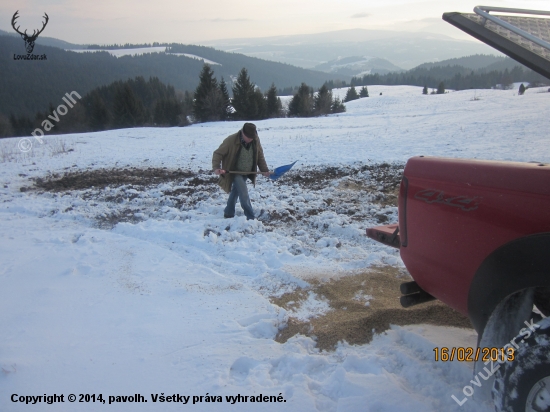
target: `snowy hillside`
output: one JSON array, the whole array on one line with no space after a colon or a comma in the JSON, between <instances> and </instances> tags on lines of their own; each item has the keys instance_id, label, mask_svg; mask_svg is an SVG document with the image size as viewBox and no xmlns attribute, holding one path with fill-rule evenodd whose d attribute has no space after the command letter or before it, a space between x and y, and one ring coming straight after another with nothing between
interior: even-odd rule
<instances>
[{"instance_id":1,"label":"snowy hillside","mask_svg":"<svg viewBox=\"0 0 550 412\"><path fill-rule=\"evenodd\" d=\"M166 47L164 46L159 46L157 47L136 48L124 49L110 49L106 50L86 49L75 49L67 50L79 53L105 51L116 57L129 56L134 56L152 53L165 53ZM191 54L185 53L170 53L174 55L183 56L203 61L205 63L212 65L221 65L218 63L202 57Z\"/></svg>"},{"instance_id":2,"label":"snowy hillside","mask_svg":"<svg viewBox=\"0 0 550 412\"><path fill-rule=\"evenodd\" d=\"M433 348L444 346L475 346L477 337L472 329L464 328L462 317L439 305L417 309L428 324L415 325L404 309L387 324L372 317L373 313L393 313L398 310L399 282L407 278L398 252L365 238L366 227L397 220L396 191L406 159L416 155L550 162L550 94L544 89L529 89L523 97L515 91L481 90L422 96L422 88L407 86L369 86L370 97L347 103L347 113L311 119L273 119L256 122L270 169L299 160L291 172L274 182L260 176L250 195L259 220L247 221L238 205L236 219L222 218L227 195L217 188L211 169L211 154L226 136L237 131L243 122L204 123L182 128L141 128L45 137L42 145L35 140L29 153L19 152L17 139L0 140L0 332L0 411L178 411L187 406L195 411L225 411L238 402L238 411L491 411L489 404L470 399L461 407L450 397L464 398L462 389L472 378L471 364L456 362L433 362ZM63 403L26 405L24 396L63 394ZM115 396L133 396L148 402L131 403ZM342 306L330 292L335 290L347 301ZM79 402L79 394L96 395L87 402ZM77 403L68 402L69 393L77 395ZM334 92L343 99L345 89ZM160 402L174 394L173 402Z\"/></svg>"}]
</instances>

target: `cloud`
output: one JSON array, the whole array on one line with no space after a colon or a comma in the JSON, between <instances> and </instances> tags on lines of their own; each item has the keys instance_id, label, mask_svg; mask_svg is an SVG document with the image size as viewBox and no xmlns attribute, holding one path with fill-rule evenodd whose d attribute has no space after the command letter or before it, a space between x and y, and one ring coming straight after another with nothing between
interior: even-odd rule
<instances>
[{"instance_id":1,"label":"cloud","mask_svg":"<svg viewBox=\"0 0 550 412\"><path fill-rule=\"evenodd\" d=\"M363 18L368 17L371 15L368 13L363 12L361 13L357 13L351 16L351 18Z\"/></svg>"}]
</instances>

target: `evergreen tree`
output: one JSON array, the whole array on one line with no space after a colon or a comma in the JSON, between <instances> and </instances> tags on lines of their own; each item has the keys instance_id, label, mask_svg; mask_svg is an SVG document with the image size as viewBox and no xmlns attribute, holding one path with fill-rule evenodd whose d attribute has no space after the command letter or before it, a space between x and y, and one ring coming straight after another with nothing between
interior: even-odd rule
<instances>
[{"instance_id":1,"label":"evergreen tree","mask_svg":"<svg viewBox=\"0 0 550 412\"><path fill-rule=\"evenodd\" d=\"M369 95L368 90L366 86L364 86L360 89L359 96L360 98L369 97Z\"/></svg>"},{"instance_id":2,"label":"evergreen tree","mask_svg":"<svg viewBox=\"0 0 550 412\"><path fill-rule=\"evenodd\" d=\"M519 86L518 94L521 95L523 95L525 93L526 89L523 83Z\"/></svg>"},{"instance_id":3,"label":"evergreen tree","mask_svg":"<svg viewBox=\"0 0 550 412\"><path fill-rule=\"evenodd\" d=\"M222 120L222 116L224 112L224 105L222 92L220 90L218 86L209 91L206 95L203 101L203 107L205 112L209 114L206 120L209 121L217 121Z\"/></svg>"},{"instance_id":4,"label":"evergreen tree","mask_svg":"<svg viewBox=\"0 0 550 412\"><path fill-rule=\"evenodd\" d=\"M281 97L277 97L277 103L278 113L278 117L286 117L285 108L284 110L282 102L280 98ZM550 93L550 88L549 91Z\"/></svg>"},{"instance_id":5,"label":"evergreen tree","mask_svg":"<svg viewBox=\"0 0 550 412\"><path fill-rule=\"evenodd\" d=\"M179 117L182 112L182 104L175 98L171 97L161 99L156 102L154 110L154 121L156 125L161 126L177 126L180 121L180 117Z\"/></svg>"},{"instance_id":6,"label":"evergreen tree","mask_svg":"<svg viewBox=\"0 0 550 412\"><path fill-rule=\"evenodd\" d=\"M199 84L194 93L193 113L196 120L201 122L220 120L221 107L223 98L219 89L217 81L214 76L214 73L209 65L205 64L199 76Z\"/></svg>"},{"instance_id":7,"label":"evergreen tree","mask_svg":"<svg viewBox=\"0 0 550 412\"><path fill-rule=\"evenodd\" d=\"M40 128L44 130L44 132L53 134L61 131L60 122L53 121L46 116L51 115L57 110L50 101L47 111L43 115L41 112L37 112L35 116L33 124L33 128ZM43 125L43 123L45 120L47 123Z\"/></svg>"},{"instance_id":8,"label":"evergreen tree","mask_svg":"<svg viewBox=\"0 0 550 412\"><path fill-rule=\"evenodd\" d=\"M193 116L193 105L194 103L192 94L188 91L184 92L183 96L179 96L179 100L182 104L182 113L180 116L179 126L185 126L190 123L188 117Z\"/></svg>"},{"instance_id":9,"label":"evergreen tree","mask_svg":"<svg viewBox=\"0 0 550 412\"><path fill-rule=\"evenodd\" d=\"M128 83L121 84L115 92L113 104L113 125L118 128L142 126L146 121L146 112L143 103L138 99Z\"/></svg>"},{"instance_id":10,"label":"evergreen tree","mask_svg":"<svg viewBox=\"0 0 550 412\"><path fill-rule=\"evenodd\" d=\"M20 116L16 118L12 113L9 118L13 133L14 136L29 136L34 129L32 120L28 116Z\"/></svg>"},{"instance_id":11,"label":"evergreen tree","mask_svg":"<svg viewBox=\"0 0 550 412\"><path fill-rule=\"evenodd\" d=\"M259 120L267 118L267 103L266 99L264 95L259 88L255 88L252 98L251 110L249 119L254 120Z\"/></svg>"},{"instance_id":12,"label":"evergreen tree","mask_svg":"<svg viewBox=\"0 0 550 412\"><path fill-rule=\"evenodd\" d=\"M358 99L359 97L359 96L354 86L353 86L348 89L348 90L345 97L344 102L347 102Z\"/></svg>"},{"instance_id":13,"label":"evergreen tree","mask_svg":"<svg viewBox=\"0 0 550 412\"><path fill-rule=\"evenodd\" d=\"M444 94L445 92L445 86L444 82L440 82L437 89L437 94Z\"/></svg>"},{"instance_id":14,"label":"evergreen tree","mask_svg":"<svg viewBox=\"0 0 550 412\"><path fill-rule=\"evenodd\" d=\"M512 75L510 73L507 68L506 68L503 74L502 75L500 83L501 83L502 89L507 90L511 88L512 87L513 79Z\"/></svg>"},{"instance_id":15,"label":"evergreen tree","mask_svg":"<svg viewBox=\"0 0 550 412\"><path fill-rule=\"evenodd\" d=\"M109 114L105 103L97 89L90 93L90 101L88 105L88 111L87 116L89 120L89 124L93 132L94 131L100 131L105 130L109 121Z\"/></svg>"},{"instance_id":16,"label":"evergreen tree","mask_svg":"<svg viewBox=\"0 0 550 412\"><path fill-rule=\"evenodd\" d=\"M90 130L89 124L89 120L87 110L83 103L79 103L75 104L68 112L64 117L62 129L64 131L61 133L70 133L85 132Z\"/></svg>"},{"instance_id":17,"label":"evergreen tree","mask_svg":"<svg viewBox=\"0 0 550 412\"><path fill-rule=\"evenodd\" d=\"M22 135L29 135L36 127L41 128L46 134L69 133L104 130L111 128L140 126L152 122L164 126L185 125L189 123L187 118L192 112L193 102L192 95L188 92L176 94L174 88L163 84L156 78L150 78L147 82L141 77L124 81L117 81L105 86L94 89L79 100L63 118L63 121L58 123L47 118L56 110L52 103L44 113L38 111L33 119L11 117L9 125L13 136L17 131L29 130Z\"/></svg>"},{"instance_id":18,"label":"evergreen tree","mask_svg":"<svg viewBox=\"0 0 550 412\"><path fill-rule=\"evenodd\" d=\"M228 120L231 113L231 108L230 110L231 102L227 88L226 82L225 82L223 75L219 85L220 94L221 92L222 102L220 116L221 120Z\"/></svg>"},{"instance_id":19,"label":"evergreen tree","mask_svg":"<svg viewBox=\"0 0 550 412\"><path fill-rule=\"evenodd\" d=\"M251 81L248 75L246 68L242 68L238 76L237 80L232 88L233 94L232 104L235 110L234 117L241 120L252 120L256 118L258 107L258 102L255 96L255 86Z\"/></svg>"},{"instance_id":20,"label":"evergreen tree","mask_svg":"<svg viewBox=\"0 0 550 412\"><path fill-rule=\"evenodd\" d=\"M53 104L50 103L49 110L51 111L48 113L42 114L41 112L37 112L34 118L33 124L33 128L42 128L41 121L48 118L47 117L48 115L53 113ZM47 120L50 121L50 119Z\"/></svg>"},{"instance_id":21,"label":"evergreen tree","mask_svg":"<svg viewBox=\"0 0 550 412\"><path fill-rule=\"evenodd\" d=\"M6 116L0 114L0 138L13 136L13 130L11 124L9 120Z\"/></svg>"},{"instance_id":22,"label":"evergreen tree","mask_svg":"<svg viewBox=\"0 0 550 412\"><path fill-rule=\"evenodd\" d=\"M428 89L426 85L425 85L422 92L423 95L427 95L428 93Z\"/></svg>"},{"instance_id":23,"label":"evergreen tree","mask_svg":"<svg viewBox=\"0 0 550 412\"><path fill-rule=\"evenodd\" d=\"M345 112L346 110L346 108L343 102L337 97L335 98L334 98L331 109L332 113L338 113Z\"/></svg>"},{"instance_id":24,"label":"evergreen tree","mask_svg":"<svg viewBox=\"0 0 550 412\"><path fill-rule=\"evenodd\" d=\"M291 87L286 87L282 89L278 89L278 93L276 93L280 96L287 96L294 95L297 91L299 87L298 86L295 86Z\"/></svg>"},{"instance_id":25,"label":"evergreen tree","mask_svg":"<svg viewBox=\"0 0 550 412\"><path fill-rule=\"evenodd\" d=\"M182 112L182 104L174 97L164 99L166 108L165 111L165 117L166 121L169 126L175 126L179 125L180 121L180 116Z\"/></svg>"},{"instance_id":26,"label":"evergreen tree","mask_svg":"<svg viewBox=\"0 0 550 412\"><path fill-rule=\"evenodd\" d=\"M316 115L325 115L331 113L333 100L332 99L332 93L324 83L315 96L314 101L314 111Z\"/></svg>"},{"instance_id":27,"label":"evergreen tree","mask_svg":"<svg viewBox=\"0 0 550 412\"><path fill-rule=\"evenodd\" d=\"M268 91L266 95L267 113L267 117L271 118L276 117L280 117L282 113L282 104L280 99L277 95L277 90L274 84L272 84Z\"/></svg>"},{"instance_id":28,"label":"evergreen tree","mask_svg":"<svg viewBox=\"0 0 550 412\"><path fill-rule=\"evenodd\" d=\"M297 92L290 101L289 106L289 116L294 117L308 117L312 116L314 108L314 104L313 89L308 86L304 83L302 83Z\"/></svg>"}]
</instances>

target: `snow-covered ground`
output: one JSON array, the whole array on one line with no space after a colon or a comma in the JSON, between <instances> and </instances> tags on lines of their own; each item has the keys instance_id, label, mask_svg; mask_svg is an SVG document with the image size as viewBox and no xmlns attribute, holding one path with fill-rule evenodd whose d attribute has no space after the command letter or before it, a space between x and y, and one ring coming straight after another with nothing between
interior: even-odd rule
<instances>
[{"instance_id":1,"label":"snow-covered ground","mask_svg":"<svg viewBox=\"0 0 550 412\"><path fill-rule=\"evenodd\" d=\"M412 155L424 155L526 161L550 162L550 94L544 89L529 89L523 97L515 91L482 90L423 96L420 88L405 86L369 86L370 97L347 103L347 113L311 119L274 119L256 122L269 166L274 167L298 161L292 172L274 183L262 177L249 193L261 220L246 221L238 205L236 219L222 218L226 196L211 184L211 156L224 137L240 129L241 122L209 123L182 128L142 128L46 137L27 153L18 152L16 139L0 140L0 411L168 411L189 408L199 411L223 410L382 411L490 411L490 405L469 399L461 408L451 397L464 398L462 391L472 378L471 364L434 362L433 347L475 346L476 336L469 330L422 325L393 328L364 346L341 343L334 352L319 351L311 337L295 336L282 345L273 339L290 316L308 318L332 309L312 294L295 314L271 303L270 297L307 285L307 278L346 275L373 265L403 265L397 253L364 237L364 228L378 223L383 214L389 223L398 220L395 207L380 201L388 194L385 185L373 186L373 176L383 163L397 172ZM45 181L75 172L96 173L104 169L118 169L105 174L107 183L79 187L73 182L70 190L44 190ZM63 394L65 403L28 405L12 401L45 394ZM349 171L313 186L303 185L297 176L331 174L334 170ZM269 395L280 402L241 402L233 407L227 397ZM140 393L147 402L109 404L109 396L127 396ZM152 174L180 169L181 177L155 182L145 176ZM160 396L190 396L188 405L160 401ZM79 394L101 395L107 403L79 402ZM115 183L121 168L137 179ZM68 402L68 394L77 394L77 403ZM362 190L343 190L351 185ZM343 98L345 90L335 91Z\"/></svg>"}]
</instances>

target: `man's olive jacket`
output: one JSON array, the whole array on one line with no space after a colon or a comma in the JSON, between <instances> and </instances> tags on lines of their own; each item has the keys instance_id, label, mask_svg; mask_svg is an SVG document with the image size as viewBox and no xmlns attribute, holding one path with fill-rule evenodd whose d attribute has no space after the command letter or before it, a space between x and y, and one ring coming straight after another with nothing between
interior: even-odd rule
<instances>
[{"instance_id":1,"label":"man's olive jacket","mask_svg":"<svg viewBox=\"0 0 550 412\"><path fill-rule=\"evenodd\" d=\"M235 169L239 154L242 147L240 133L240 131L227 137L218 148L214 151L212 159L212 169L223 169L227 171L234 171ZM258 167L261 172L268 172L269 170L263 152L259 137L257 137L251 142L253 150L253 166L252 171L257 171ZM234 174L225 173L219 176L218 184L226 193L230 192ZM255 185L256 174L247 175Z\"/></svg>"}]
</instances>

